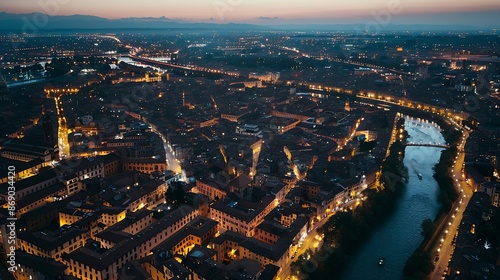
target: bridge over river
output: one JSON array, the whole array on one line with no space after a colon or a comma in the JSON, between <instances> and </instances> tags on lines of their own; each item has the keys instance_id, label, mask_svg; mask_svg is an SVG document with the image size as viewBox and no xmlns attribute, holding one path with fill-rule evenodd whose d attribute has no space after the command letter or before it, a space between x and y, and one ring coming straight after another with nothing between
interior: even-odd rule
<instances>
[{"instance_id":1,"label":"bridge over river","mask_svg":"<svg viewBox=\"0 0 500 280\"><path fill-rule=\"evenodd\" d=\"M447 145L438 143L416 143L408 142L403 145L408 146L416 146L431 147L444 148L448 148L451 146Z\"/></svg>"}]
</instances>

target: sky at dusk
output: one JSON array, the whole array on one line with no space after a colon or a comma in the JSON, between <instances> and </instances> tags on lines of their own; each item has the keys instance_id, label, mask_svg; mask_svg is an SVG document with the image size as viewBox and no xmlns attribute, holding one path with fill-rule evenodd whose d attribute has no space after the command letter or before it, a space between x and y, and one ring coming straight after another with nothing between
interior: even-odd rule
<instances>
[{"instance_id":1,"label":"sky at dusk","mask_svg":"<svg viewBox=\"0 0 500 280\"><path fill-rule=\"evenodd\" d=\"M92 15L112 19L131 17L159 17L163 16L170 19L211 22L241 22L270 25L295 23L320 24L357 23L370 20L379 15L385 15L389 14L391 23L408 24L422 23L431 24L456 24L462 22L482 24L499 24L499 16L495 16L494 12L500 12L500 0L494 0L396 0L358 0L354 1L320 0L299 1L295 0L185 0L179 1L165 0L130 1L118 0L1 0L0 11L11 13L24 13L41 12L52 15L71 15L75 14ZM460 13L472 12L472 18L460 18Z\"/></svg>"}]
</instances>

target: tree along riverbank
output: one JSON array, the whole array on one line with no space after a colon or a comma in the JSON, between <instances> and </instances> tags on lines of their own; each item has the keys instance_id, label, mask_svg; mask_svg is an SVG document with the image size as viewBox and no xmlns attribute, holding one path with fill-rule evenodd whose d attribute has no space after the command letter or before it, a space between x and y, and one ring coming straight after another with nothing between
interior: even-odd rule
<instances>
[{"instance_id":1,"label":"tree along riverbank","mask_svg":"<svg viewBox=\"0 0 500 280\"><path fill-rule=\"evenodd\" d=\"M405 120L401 118L395 124L396 140L390 147L389 154L382 164L382 176L380 176L381 189L369 189L364 191L366 199L362 201L360 206L344 212L338 212L329 219L317 232L324 236L323 245L316 252L310 251L301 255L291 264L292 270L298 274L301 279L341 279L350 259L370 238L375 229L386 222L395 212L399 197L403 192L409 174L403 163L406 139L408 134L404 129Z\"/></svg>"}]
</instances>

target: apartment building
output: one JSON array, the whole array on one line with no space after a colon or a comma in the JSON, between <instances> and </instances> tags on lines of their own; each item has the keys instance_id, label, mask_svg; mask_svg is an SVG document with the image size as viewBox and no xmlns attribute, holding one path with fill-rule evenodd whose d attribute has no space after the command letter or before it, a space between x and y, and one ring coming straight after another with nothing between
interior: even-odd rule
<instances>
[{"instance_id":1,"label":"apartment building","mask_svg":"<svg viewBox=\"0 0 500 280\"><path fill-rule=\"evenodd\" d=\"M264 217L276 206L275 196L268 194L259 201L257 202L252 202L248 200L240 198L234 195L218 201L211 205L210 218L218 222L218 230L222 232L223 231L228 230L243 234L247 236L253 236L255 228L262 222Z\"/></svg>"},{"instance_id":2,"label":"apartment building","mask_svg":"<svg viewBox=\"0 0 500 280\"><path fill-rule=\"evenodd\" d=\"M246 258L253 260L258 261L263 269L267 265L274 265L280 267L285 267L290 264L293 253L298 245L299 241L307 230L308 221L304 218L297 218L288 229L277 225L272 225L266 222L266 225L259 227L257 237L250 237L230 231L227 231L210 241L209 247L217 251L217 261L232 261Z\"/></svg>"},{"instance_id":3,"label":"apartment building","mask_svg":"<svg viewBox=\"0 0 500 280\"><path fill-rule=\"evenodd\" d=\"M162 242L184 227L188 223L198 215L197 210L187 206L183 206L178 209L166 215L162 218L158 220L149 227L141 231L134 235L128 236L115 244L110 248L103 252L84 247L65 255L63 263L68 266L67 274L80 279L89 279L100 280L107 279L111 280L118 279L118 272L128 262L142 258L148 255ZM122 237L124 232L119 233Z\"/></svg>"},{"instance_id":4,"label":"apartment building","mask_svg":"<svg viewBox=\"0 0 500 280\"><path fill-rule=\"evenodd\" d=\"M18 232L17 236L18 248L30 254L37 256L54 259L61 262L61 256L65 253L69 253L83 246L85 242L90 236L88 231L73 227L68 226L53 232L48 231L24 232Z\"/></svg>"}]
</instances>

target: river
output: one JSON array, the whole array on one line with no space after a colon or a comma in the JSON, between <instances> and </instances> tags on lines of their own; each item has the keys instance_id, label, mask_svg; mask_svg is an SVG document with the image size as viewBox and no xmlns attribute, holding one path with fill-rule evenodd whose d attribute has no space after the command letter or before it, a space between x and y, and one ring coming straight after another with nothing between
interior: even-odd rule
<instances>
[{"instance_id":1,"label":"river","mask_svg":"<svg viewBox=\"0 0 500 280\"><path fill-rule=\"evenodd\" d=\"M353 280L363 280L367 279L374 280L380 279L389 280L398 280L402 279L403 268L407 260L424 239L421 233L421 222L427 218L434 219L439 209L439 203L437 202L438 186L433 177L433 166L439 161L441 148L430 147L408 146L405 151L404 165L408 168L409 178L405 191L399 199L396 211L390 219L376 230L363 248L354 256L345 272L344 279ZM438 126L424 121L406 118L405 127L410 137L407 142L420 143L446 143ZM379 266L378 262L381 257L385 257L385 266ZM417 177L419 172L422 176L422 181Z\"/></svg>"}]
</instances>

